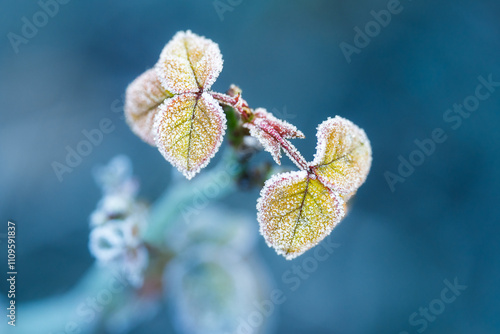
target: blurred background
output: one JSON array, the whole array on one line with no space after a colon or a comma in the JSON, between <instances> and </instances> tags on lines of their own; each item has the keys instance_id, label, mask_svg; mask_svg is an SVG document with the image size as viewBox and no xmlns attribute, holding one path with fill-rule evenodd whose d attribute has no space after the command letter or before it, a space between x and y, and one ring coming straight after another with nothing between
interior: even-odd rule
<instances>
[{"instance_id":1,"label":"blurred background","mask_svg":"<svg viewBox=\"0 0 500 334\"><path fill-rule=\"evenodd\" d=\"M92 177L93 166L105 164L118 153L129 156L142 186L138 196L153 202L179 176L154 148L144 143L129 130L121 113L126 85L156 62L162 48L178 30L190 30L218 42L224 58L224 69L212 89L224 92L232 82L243 88L243 95L252 107L263 107L300 128L308 139L293 142L309 161L315 152L317 124L337 114L364 128L373 146L373 165L366 183L360 188L349 216L334 230L328 242L336 244L333 253L313 268L305 260L313 252L288 262L265 245L263 237L257 237L256 254L268 272L270 285L284 293L284 300L273 314L268 333L500 333L499 241L500 193L500 86L493 83L478 90L489 97L476 100L477 87L485 81L500 82L500 3L494 0L474 1L449 0L439 1L326 1L245 0L105 1L60 1L56 14L41 16L42 6L34 1L1 1L0 18L1 45L0 50L0 247L5 269L7 219L17 222L17 281L18 325L24 322L22 305L50 297L63 298L94 263L88 249L89 231L88 218L102 196ZM74 169L58 177L53 162L64 163L69 149L74 149L85 137L82 131L96 129L103 119L109 119L113 128ZM173 314L165 309L133 329L132 333L177 333ZM256 208L257 189L223 199L221 203L254 219L253 234L257 234ZM428 155L420 154L415 141L431 138L434 130L441 128L447 138ZM401 161L410 158L419 163L398 177ZM393 13L380 24L374 19L389 8ZM452 112L453 104L465 104L472 111ZM7 281L1 279L2 298L6 299ZM447 285L467 286L454 293ZM28 22L38 22L34 29L23 28ZM310 270L298 273L296 265ZM441 292L448 287L445 299Z\"/></svg>"}]
</instances>

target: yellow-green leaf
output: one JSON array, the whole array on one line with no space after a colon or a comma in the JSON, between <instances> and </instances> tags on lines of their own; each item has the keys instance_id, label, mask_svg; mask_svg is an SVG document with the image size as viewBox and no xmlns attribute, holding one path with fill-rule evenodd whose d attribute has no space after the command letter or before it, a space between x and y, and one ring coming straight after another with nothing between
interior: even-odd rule
<instances>
[{"instance_id":1,"label":"yellow-green leaf","mask_svg":"<svg viewBox=\"0 0 500 334\"><path fill-rule=\"evenodd\" d=\"M153 129L154 121L155 117L159 110L159 106L168 98L174 96L163 88L154 69L149 69L133 81L127 88L124 108L126 120L133 132L146 142L152 145L155 145Z\"/></svg>"},{"instance_id":2,"label":"yellow-green leaf","mask_svg":"<svg viewBox=\"0 0 500 334\"><path fill-rule=\"evenodd\" d=\"M365 181L371 166L372 156L371 145L364 131L348 120L337 116L325 121L319 125L317 135L318 139L317 150L313 161L309 164L319 180L334 191L338 192L343 196L348 197L358 189Z\"/></svg>"},{"instance_id":3,"label":"yellow-green leaf","mask_svg":"<svg viewBox=\"0 0 500 334\"><path fill-rule=\"evenodd\" d=\"M162 51L158 62L156 66L159 78L166 89L176 94L189 93L208 90L215 81L222 69L223 65L222 55L217 44L210 40L195 34L190 31L178 32Z\"/></svg>"},{"instance_id":4,"label":"yellow-green leaf","mask_svg":"<svg viewBox=\"0 0 500 334\"><path fill-rule=\"evenodd\" d=\"M210 94L205 92L201 94L189 93L173 97L160 107L160 111L156 116L154 128L156 145L163 156L189 179L207 165L221 144L226 127L226 120L223 110Z\"/></svg>"},{"instance_id":5,"label":"yellow-green leaf","mask_svg":"<svg viewBox=\"0 0 500 334\"><path fill-rule=\"evenodd\" d=\"M288 259L292 259L300 255L317 244L333 230L334 226L344 217L344 201L319 181L305 171L276 174L266 182L257 205L260 231L269 246L274 248L277 253Z\"/></svg>"}]
</instances>

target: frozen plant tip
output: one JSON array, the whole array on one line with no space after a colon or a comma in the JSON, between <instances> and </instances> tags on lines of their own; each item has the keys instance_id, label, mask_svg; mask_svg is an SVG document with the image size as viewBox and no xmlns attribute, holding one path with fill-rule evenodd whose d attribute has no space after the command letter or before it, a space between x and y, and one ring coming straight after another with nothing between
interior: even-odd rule
<instances>
[{"instance_id":1,"label":"frozen plant tip","mask_svg":"<svg viewBox=\"0 0 500 334\"><path fill-rule=\"evenodd\" d=\"M252 109L242 97L242 90L232 84L226 95L210 90L222 69L223 61L218 45L210 40L187 31L177 33L162 51L158 63L131 83L127 89L125 108L126 119L133 132L146 142L156 146L165 158L189 179L205 167L218 150L228 128L232 146L237 150L252 137L260 143L276 163L280 164L283 150L300 171L277 174L266 181L257 205L260 231L269 246L288 259L294 258L314 246L330 233L335 226L345 215L345 203L365 181L371 166L371 145L364 131L351 122L338 116L324 121L318 128L316 153L312 162L307 162L289 139L304 138L304 134L293 125L277 118L263 108Z\"/></svg>"}]
</instances>

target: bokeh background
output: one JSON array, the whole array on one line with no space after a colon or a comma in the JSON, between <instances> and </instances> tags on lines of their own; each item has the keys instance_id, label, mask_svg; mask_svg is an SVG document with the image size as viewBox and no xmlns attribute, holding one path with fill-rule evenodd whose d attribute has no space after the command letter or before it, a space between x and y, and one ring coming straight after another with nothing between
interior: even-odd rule
<instances>
[{"instance_id":1,"label":"bokeh background","mask_svg":"<svg viewBox=\"0 0 500 334\"><path fill-rule=\"evenodd\" d=\"M373 146L373 166L367 181L358 192L351 214L332 232L331 241L341 246L293 291L282 275L303 260L286 261L258 239L258 252L271 271L275 286L286 293L286 299L274 316L276 333L416 333L420 326L411 326L409 316L439 297L447 279L468 287L427 326L425 333L500 333L499 241L500 193L500 87L454 130L443 118L445 111L474 93L480 76L500 81L500 2L493 0L400 1L402 10L348 63L339 46L342 42L353 44L356 26L363 28L373 18L370 12L386 9L389 1L308 1L264 0L220 1L232 9L219 15L212 1L177 0L173 1L72 1L60 6L58 13L16 52L7 38L10 32L20 35L24 16L30 19L41 7L34 1L2 1L0 12L0 233L5 233L8 218L17 222L18 250L18 304L67 293L94 262L88 251L88 218L101 195L90 174L94 166L108 162L116 154L128 154L141 181L141 196L153 202L172 181L171 168L156 150L139 140L127 127L119 110L127 84L155 63L162 48L176 31L190 29L219 43L225 61L223 70L213 89L224 92L232 82L242 87L245 99L254 107L264 107L299 127L308 139L294 142L308 160L314 155L316 126L328 117L340 114L364 128ZM73 148L83 139L82 130L96 129L101 119L109 117L115 128L74 170L59 181L52 167L54 161L64 163L67 145ZM400 155L406 159L417 148L413 140L429 138L434 129L443 128L448 138L392 192L384 174L397 172ZM162 313L135 329L133 333L174 333L170 318ZM258 190L225 199L225 203L254 215ZM18 310L18 323L23 321L22 308ZM4 292L7 286L2 278L0 286ZM5 255L5 237L0 245Z\"/></svg>"}]
</instances>

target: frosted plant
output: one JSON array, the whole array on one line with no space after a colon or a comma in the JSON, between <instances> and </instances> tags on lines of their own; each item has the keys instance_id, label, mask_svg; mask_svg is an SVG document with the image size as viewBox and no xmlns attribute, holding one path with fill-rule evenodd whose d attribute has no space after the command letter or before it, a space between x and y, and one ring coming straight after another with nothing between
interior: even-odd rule
<instances>
[{"instance_id":1,"label":"frosted plant","mask_svg":"<svg viewBox=\"0 0 500 334\"><path fill-rule=\"evenodd\" d=\"M269 282L265 268L257 257L252 232L257 235L255 220L224 208L209 206L210 202L239 189L262 187L257 204L257 217L260 232L269 246L289 260L299 256L325 238L345 216L347 202L365 181L371 166L371 146L365 132L351 122L338 116L326 120L318 126L316 152L312 161L307 161L292 143L292 139L305 138L304 134L293 125L278 118L263 108L251 108L243 98L241 89L232 84L226 93L214 92L211 88L222 69L223 62L219 47L213 42L188 31L177 33L162 51L157 63L130 84L126 92L125 114L132 131L148 144L156 146L162 156L180 171L190 182L174 178L165 191L150 207L137 200L138 182L134 177L130 160L123 156L116 157L107 165L96 170L95 178L102 191L102 197L90 218L89 248L97 263L68 295L56 302L47 301L34 304L23 313L26 318L46 318L43 329L37 320L24 321L19 333L61 332L66 330L75 308L80 309L81 301L102 301L80 325L81 333L96 332L124 333L151 317L161 308L163 299L172 307L177 333L231 333L244 332L263 333L271 319L266 316L258 326L251 321L257 304L269 297ZM198 175L220 148L225 135L229 148L214 167ZM283 151L299 170L295 171L280 167ZM272 158L264 162L251 160L260 149L269 152ZM37 310L30 315L28 309Z\"/></svg>"},{"instance_id":2,"label":"frosted plant","mask_svg":"<svg viewBox=\"0 0 500 334\"><path fill-rule=\"evenodd\" d=\"M253 312L253 303L269 295L269 283L265 270L252 252L255 246L255 236L252 232L253 220L247 216L218 206L210 206L188 224L179 218L169 220L170 228L167 233L161 234L164 242L159 245L146 242L142 233L148 228L149 210L143 203L137 201L138 182L133 177L130 159L118 155L107 165L96 170L95 178L103 191L103 198L99 201L97 209L91 215L90 224L91 228L89 246L91 252L100 264L118 273L126 279L135 292L122 297L125 303L119 303L112 310L105 324L106 328L113 333L126 331L157 312L160 306L159 299L163 294L170 303L178 333L212 333L235 332L239 324L237 320L240 315ZM256 329L254 333L260 333L263 329Z\"/></svg>"},{"instance_id":3,"label":"frosted plant","mask_svg":"<svg viewBox=\"0 0 500 334\"><path fill-rule=\"evenodd\" d=\"M268 245L274 247L278 253L283 255L288 259L294 258L314 246L331 232L334 227L345 215L345 199L349 198L365 180L369 171L371 163L371 151L370 144L363 130L359 128L349 121L337 116L324 122L319 126L317 135L318 139L317 151L313 162L307 163L307 167L298 172L284 173L275 175L266 182L257 205L261 233L265 238Z\"/></svg>"},{"instance_id":4,"label":"frosted plant","mask_svg":"<svg viewBox=\"0 0 500 334\"><path fill-rule=\"evenodd\" d=\"M338 116L324 121L318 128L317 151L312 162L307 162L290 141L295 138L304 138L304 134L293 125L277 118L263 108L252 109L242 97L241 89L232 84L226 95L209 90L222 69L223 61L218 45L207 39L188 31L177 33L164 48L156 65L137 78L127 89L125 113L132 130L146 142L156 145L163 156L189 179L206 166L219 148L227 127L230 145L238 152L249 142L248 138L255 138L265 150L269 152L276 163L280 164L282 150L301 171L277 174L266 181L257 205L260 231L269 246L288 259L294 258L314 246L330 233L335 226L346 214L346 202L365 181L371 167L371 146L365 132L351 122ZM256 147L253 141L251 147Z\"/></svg>"},{"instance_id":5,"label":"frosted plant","mask_svg":"<svg viewBox=\"0 0 500 334\"><path fill-rule=\"evenodd\" d=\"M102 167L96 171L95 177L103 191L103 197L99 203L97 209L91 214L90 221L91 231L90 235L89 248L91 252L102 265L111 266L121 273L133 286L140 287L143 281L143 275L148 263L148 252L141 239L140 234L147 221L147 208L144 204L137 201L135 197L138 188L137 181L132 178L130 160L123 156L117 156L106 167Z\"/></svg>"}]
</instances>

